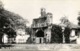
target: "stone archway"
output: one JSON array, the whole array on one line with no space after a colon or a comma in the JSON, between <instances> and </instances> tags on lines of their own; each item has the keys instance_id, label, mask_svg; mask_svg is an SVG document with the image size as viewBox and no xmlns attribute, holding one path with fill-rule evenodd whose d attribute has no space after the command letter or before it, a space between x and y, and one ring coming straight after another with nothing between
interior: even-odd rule
<instances>
[{"instance_id":1,"label":"stone archway","mask_svg":"<svg viewBox=\"0 0 80 51\"><path fill-rule=\"evenodd\" d=\"M40 30L38 30L35 35L37 37L44 37L44 31Z\"/></svg>"}]
</instances>

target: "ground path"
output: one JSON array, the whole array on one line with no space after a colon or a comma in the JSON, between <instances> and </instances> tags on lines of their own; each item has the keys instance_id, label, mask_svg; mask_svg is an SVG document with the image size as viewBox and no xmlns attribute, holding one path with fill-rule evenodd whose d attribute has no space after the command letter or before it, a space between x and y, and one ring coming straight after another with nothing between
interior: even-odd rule
<instances>
[{"instance_id":1,"label":"ground path","mask_svg":"<svg viewBox=\"0 0 80 51\"><path fill-rule=\"evenodd\" d=\"M48 51L80 51L80 45L74 44L12 44L13 47L6 47L4 48L3 46L0 50L1 51L45 51L43 50Z\"/></svg>"}]
</instances>

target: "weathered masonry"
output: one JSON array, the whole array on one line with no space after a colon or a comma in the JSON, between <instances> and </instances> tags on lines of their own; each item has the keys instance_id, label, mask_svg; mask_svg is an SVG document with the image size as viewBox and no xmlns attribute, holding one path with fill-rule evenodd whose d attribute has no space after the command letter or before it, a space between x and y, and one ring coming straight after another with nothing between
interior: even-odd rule
<instances>
[{"instance_id":1,"label":"weathered masonry","mask_svg":"<svg viewBox=\"0 0 80 51\"><path fill-rule=\"evenodd\" d=\"M39 18L35 19L33 19L32 30L31 39L33 42L34 43L49 43L51 40L51 30L52 24L51 26L52 22L52 13L46 13L46 12L45 8L42 8L41 11L41 16Z\"/></svg>"}]
</instances>

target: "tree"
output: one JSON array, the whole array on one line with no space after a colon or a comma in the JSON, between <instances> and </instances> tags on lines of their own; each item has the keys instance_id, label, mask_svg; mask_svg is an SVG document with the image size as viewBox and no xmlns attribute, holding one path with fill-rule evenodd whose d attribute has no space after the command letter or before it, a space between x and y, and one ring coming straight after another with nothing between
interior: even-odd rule
<instances>
[{"instance_id":1,"label":"tree","mask_svg":"<svg viewBox=\"0 0 80 51\"><path fill-rule=\"evenodd\" d=\"M4 10L3 4L0 0L0 11Z\"/></svg>"},{"instance_id":2,"label":"tree","mask_svg":"<svg viewBox=\"0 0 80 51\"><path fill-rule=\"evenodd\" d=\"M61 21L60 25L63 24L62 26L67 27L70 23L67 17L63 17L59 20Z\"/></svg>"},{"instance_id":3,"label":"tree","mask_svg":"<svg viewBox=\"0 0 80 51\"><path fill-rule=\"evenodd\" d=\"M5 21L7 21L7 20L4 16L0 14L0 44L2 44L2 40L3 32L4 31L2 27L3 27L4 22ZM0 2L0 13L3 13L1 12L5 9L3 9L3 5L1 1ZM2 17L3 17L3 18L2 19ZM3 21L3 20L4 20L4 21Z\"/></svg>"},{"instance_id":4,"label":"tree","mask_svg":"<svg viewBox=\"0 0 80 51\"><path fill-rule=\"evenodd\" d=\"M51 32L51 43L62 43L62 39L63 41L62 36L62 28L58 25L52 25Z\"/></svg>"},{"instance_id":5,"label":"tree","mask_svg":"<svg viewBox=\"0 0 80 51\"><path fill-rule=\"evenodd\" d=\"M80 25L80 13L79 11L79 15L77 19L78 21L78 25Z\"/></svg>"},{"instance_id":6,"label":"tree","mask_svg":"<svg viewBox=\"0 0 80 51\"><path fill-rule=\"evenodd\" d=\"M26 22L28 22L19 15L6 10L3 10L1 14L5 17L7 21L3 21L6 23L2 26L7 28L4 29L4 32L8 34L12 34L12 33L9 32L16 32L17 29L26 29ZM2 18L3 18L3 17L2 16ZM13 34L13 35L14 35L15 34Z\"/></svg>"},{"instance_id":7,"label":"tree","mask_svg":"<svg viewBox=\"0 0 80 51\"><path fill-rule=\"evenodd\" d=\"M1 13L6 17L7 17L10 22L11 28L12 26L14 30L18 28L24 28L26 25L26 20L24 19L19 15L6 10L5 10Z\"/></svg>"},{"instance_id":8,"label":"tree","mask_svg":"<svg viewBox=\"0 0 80 51\"><path fill-rule=\"evenodd\" d=\"M22 29L26 29L26 24L28 21L24 19L18 14L16 14L5 9L4 8L2 2L0 2L0 32L6 33L6 34L10 35L14 35L17 29L21 28ZM12 34L12 32L13 32L13 33Z\"/></svg>"}]
</instances>

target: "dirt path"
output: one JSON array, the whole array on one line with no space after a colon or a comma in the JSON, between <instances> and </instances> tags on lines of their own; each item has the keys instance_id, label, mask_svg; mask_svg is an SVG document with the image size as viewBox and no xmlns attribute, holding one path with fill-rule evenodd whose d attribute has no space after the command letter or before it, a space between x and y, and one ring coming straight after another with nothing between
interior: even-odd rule
<instances>
[{"instance_id":1,"label":"dirt path","mask_svg":"<svg viewBox=\"0 0 80 51\"><path fill-rule=\"evenodd\" d=\"M45 51L43 50L47 51L80 51L80 45L74 45L62 44L22 44L24 45L20 44L16 44L14 47L6 48L4 48L0 49L0 51ZM76 50L76 48L77 48L77 49ZM74 49L75 50L73 50L73 49Z\"/></svg>"}]
</instances>

